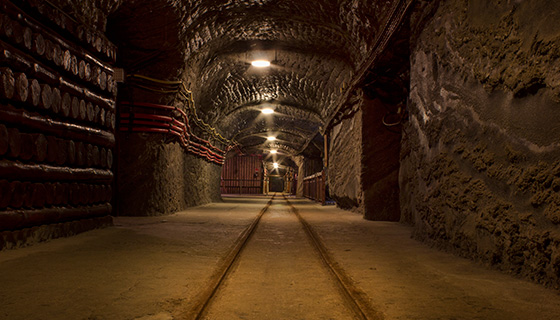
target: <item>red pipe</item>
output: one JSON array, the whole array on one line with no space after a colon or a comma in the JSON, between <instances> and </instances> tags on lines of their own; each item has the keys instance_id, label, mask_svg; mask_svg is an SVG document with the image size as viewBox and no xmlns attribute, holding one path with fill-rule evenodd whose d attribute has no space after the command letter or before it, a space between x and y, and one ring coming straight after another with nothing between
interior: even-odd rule
<instances>
[{"instance_id":1,"label":"red pipe","mask_svg":"<svg viewBox=\"0 0 560 320\"><path fill-rule=\"evenodd\" d=\"M166 129L145 127L133 127L127 128L121 127L120 131L145 132L154 133L171 134L181 138L181 144L185 147L190 151L195 154L204 157L210 161L215 163L222 164L224 157L214 153L210 151L206 148L197 144L197 146L187 146L183 140L183 136L179 133L175 131L170 129ZM205 150L200 152L200 149Z\"/></svg>"},{"instance_id":2,"label":"red pipe","mask_svg":"<svg viewBox=\"0 0 560 320\"><path fill-rule=\"evenodd\" d=\"M191 130L186 113L182 110L176 107L143 102L136 102L132 103L124 101L120 103L125 105L145 107L169 111L179 111L183 117L184 122L168 116L140 113L121 113L121 125L128 126L128 128L121 128L120 131L146 132L157 133L167 133L178 137L182 145L189 151L195 154L206 158L207 160L221 164L223 163L224 156L218 154L210 150L211 149L223 154L226 152L211 144L208 140L205 140L191 133ZM204 145L191 141L190 138L193 138L198 141L203 143ZM130 125L134 125L151 126L149 127L134 127ZM145 120L153 120L151 121L143 121Z\"/></svg>"}]
</instances>

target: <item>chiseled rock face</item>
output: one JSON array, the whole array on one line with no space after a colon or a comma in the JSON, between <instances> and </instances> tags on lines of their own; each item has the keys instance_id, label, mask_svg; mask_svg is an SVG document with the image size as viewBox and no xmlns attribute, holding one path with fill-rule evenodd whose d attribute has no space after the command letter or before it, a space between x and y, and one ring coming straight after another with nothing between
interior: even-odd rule
<instances>
[{"instance_id":1,"label":"chiseled rock face","mask_svg":"<svg viewBox=\"0 0 560 320\"><path fill-rule=\"evenodd\" d=\"M415 237L472 258L479 259L552 286L560 286L560 237L558 233L560 221L560 83L558 58L560 54L560 27L556 22L560 13L560 4L549 1L510 1L454 0L442 1L417 38L412 40L410 114L403 138L400 176L402 221L415 224Z\"/></svg>"},{"instance_id":2,"label":"chiseled rock face","mask_svg":"<svg viewBox=\"0 0 560 320\"><path fill-rule=\"evenodd\" d=\"M359 111L356 112L353 117L344 120L333 128L331 135L331 142L329 148L329 162L327 180L330 195L336 202L338 206L344 209L354 210L359 213L363 213L364 209L363 204L363 195L361 181L362 164L361 160L362 152L362 114L361 107L358 107Z\"/></svg>"},{"instance_id":3,"label":"chiseled rock face","mask_svg":"<svg viewBox=\"0 0 560 320\"><path fill-rule=\"evenodd\" d=\"M117 215L146 216L155 216L169 214L183 210L188 207L220 201L220 181L221 167L207 162L184 152L183 148L177 143L166 143L165 138L157 135L149 135L121 133L121 139L128 141L119 151L119 173Z\"/></svg>"}]
</instances>

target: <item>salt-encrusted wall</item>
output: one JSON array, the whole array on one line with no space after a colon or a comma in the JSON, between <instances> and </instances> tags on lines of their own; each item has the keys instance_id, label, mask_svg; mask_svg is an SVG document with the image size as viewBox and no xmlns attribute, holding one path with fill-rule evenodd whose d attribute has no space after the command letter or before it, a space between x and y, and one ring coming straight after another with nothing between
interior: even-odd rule
<instances>
[{"instance_id":1,"label":"salt-encrusted wall","mask_svg":"<svg viewBox=\"0 0 560 320\"><path fill-rule=\"evenodd\" d=\"M415 237L460 254L495 265L504 270L522 275L553 286L560 286L560 76L560 26L557 22L560 14L560 3L552 1L511 1L452 0L433 2L422 14L413 15L413 24L417 23L411 46L411 90L409 103L410 121L406 123L402 146L400 178L402 221L414 224Z\"/></svg>"},{"instance_id":2,"label":"salt-encrusted wall","mask_svg":"<svg viewBox=\"0 0 560 320\"><path fill-rule=\"evenodd\" d=\"M352 210L363 214L363 191L361 183L362 161L361 163L362 151L362 103L361 101L355 106L356 110L352 115L335 126L330 133L329 157L329 161L327 173L327 183L331 198L335 200L338 206L342 208Z\"/></svg>"}]
</instances>

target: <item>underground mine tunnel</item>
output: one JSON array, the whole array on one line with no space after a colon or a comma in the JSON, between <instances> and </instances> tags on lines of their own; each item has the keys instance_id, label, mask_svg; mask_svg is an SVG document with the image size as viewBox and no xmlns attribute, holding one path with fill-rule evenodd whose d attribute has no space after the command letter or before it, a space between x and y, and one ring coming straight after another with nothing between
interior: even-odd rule
<instances>
[{"instance_id":1,"label":"underground mine tunnel","mask_svg":"<svg viewBox=\"0 0 560 320\"><path fill-rule=\"evenodd\" d=\"M211 276L216 264L260 210L264 214L253 240L294 241L301 235L273 238L288 231L259 236L274 217L297 213L330 255L375 310L367 318L431 319L440 309L439 319L556 319L560 281L560 2L549 0L374 0L48 0L0 0L0 284L0 318L20 319L184 319L191 299ZM410 307L411 300L437 296L442 282L470 278L445 292L471 292L472 306L426 301ZM101 286L112 279L125 290L127 280L136 283L137 300L108 309L100 297L120 302L123 298ZM467 266L479 270L446 277L435 285L422 270L461 270ZM486 307L482 301L529 289L528 297ZM390 276L368 276L389 258L396 259L388 269L402 271ZM35 286L49 286L43 293L70 311L56 314ZM167 269L160 283L132 278ZM164 263L185 263L199 260L198 267L168 270ZM275 317L273 312L253 318L288 319L290 313ZM442 265L456 258L457 269ZM169 250L182 251L182 258L170 255ZM152 293L158 287L176 291ZM376 281L386 281L380 294ZM470 307L495 313L477 313ZM323 318L318 314L299 318Z\"/></svg>"}]
</instances>

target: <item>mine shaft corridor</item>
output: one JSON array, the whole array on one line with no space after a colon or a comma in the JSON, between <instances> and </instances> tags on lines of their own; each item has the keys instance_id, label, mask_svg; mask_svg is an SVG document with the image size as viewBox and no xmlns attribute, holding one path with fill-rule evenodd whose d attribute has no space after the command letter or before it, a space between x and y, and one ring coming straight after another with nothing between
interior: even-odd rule
<instances>
[{"instance_id":1,"label":"mine shaft corridor","mask_svg":"<svg viewBox=\"0 0 560 320\"><path fill-rule=\"evenodd\" d=\"M224 196L224 202L204 205L163 217L115 217L115 226L4 253L0 254L0 319L141 319L146 320L189 319L216 279L216 274L247 229L262 212L262 218L201 316L201 319L359 319L326 267L294 212L298 213L314 232L339 270L345 273L353 286L370 309L366 311L368 319L556 319L560 311L560 298L557 293L536 284L507 275L472 262L431 248L410 238L411 228L396 223L368 221L353 213L330 206L321 206L308 200L276 195L271 202L272 196Z\"/></svg>"}]
</instances>

